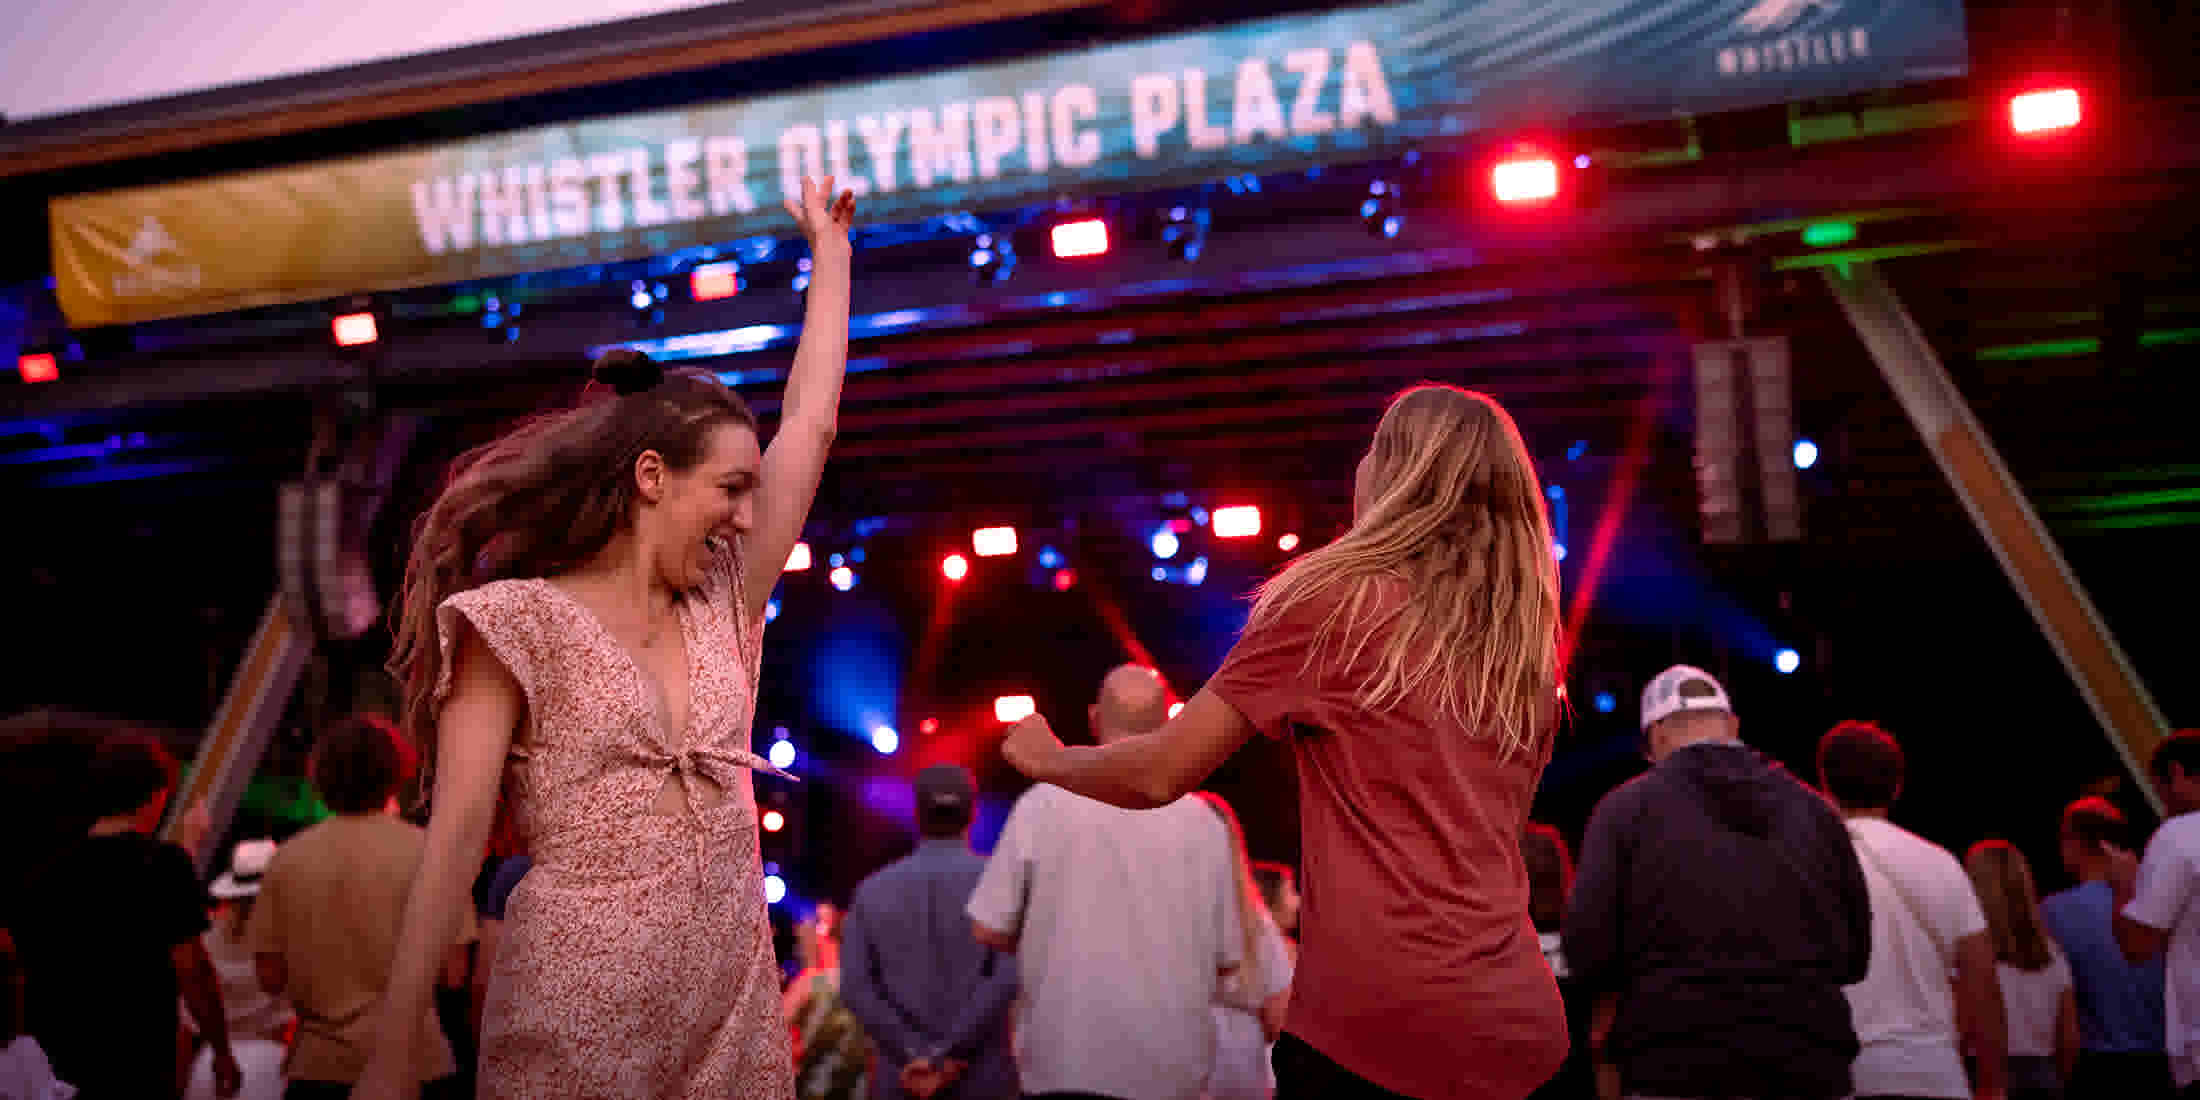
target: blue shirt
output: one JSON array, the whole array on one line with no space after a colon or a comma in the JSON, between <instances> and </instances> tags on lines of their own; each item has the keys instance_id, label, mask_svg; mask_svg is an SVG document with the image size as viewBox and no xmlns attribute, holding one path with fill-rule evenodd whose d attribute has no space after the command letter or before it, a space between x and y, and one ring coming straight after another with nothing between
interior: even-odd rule
<instances>
[{"instance_id":1,"label":"blue shirt","mask_svg":"<svg viewBox=\"0 0 2200 1100\"><path fill-rule=\"evenodd\" d=\"M874 1076L874 1097L897 1100L904 1095L897 1082L901 1068L919 1056L961 1060L971 1066L952 1094L960 1100L1017 1097L1018 1082L1008 1041L1007 1014L1018 990L1015 958L977 943L965 908L986 864L960 837L923 840L915 852L872 875L857 888L842 925L842 997L879 1050L884 1064Z\"/></svg>"},{"instance_id":2,"label":"blue shirt","mask_svg":"<svg viewBox=\"0 0 2200 1100\"><path fill-rule=\"evenodd\" d=\"M2041 906L2044 923L2066 956L2072 969L2083 1050L2110 1053L2162 1053L2165 1049L2165 969L2161 956L2136 967L2126 961L2113 936L2113 894L2109 883L2095 879L2045 898Z\"/></svg>"}]
</instances>

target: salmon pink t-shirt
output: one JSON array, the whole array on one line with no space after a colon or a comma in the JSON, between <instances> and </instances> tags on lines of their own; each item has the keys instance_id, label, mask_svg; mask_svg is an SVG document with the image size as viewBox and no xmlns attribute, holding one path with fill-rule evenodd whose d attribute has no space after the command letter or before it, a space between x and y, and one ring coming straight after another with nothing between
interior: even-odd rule
<instances>
[{"instance_id":1,"label":"salmon pink t-shirt","mask_svg":"<svg viewBox=\"0 0 2200 1100\"><path fill-rule=\"evenodd\" d=\"M1302 943L1286 1029L1352 1073L1417 1100L1515 1100L1526 1096L1558 1069L1569 1047L1564 1007L1528 915L1530 891L1518 844L1550 743L1500 759L1496 737L1444 719L1425 693L1390 711L1371 711L1356 702L1359 688L1374 680L1382 638L1373 638L1349 664L1333 645L1309 667L1308 652L1333 602L1315 598L1279 619L1248 628L1207 686L1266 736L1288 739L1296 759L1302 829ZM1400 584L1385 592L1378 616L1407 596Z\"/></svg>"}]
</instances>

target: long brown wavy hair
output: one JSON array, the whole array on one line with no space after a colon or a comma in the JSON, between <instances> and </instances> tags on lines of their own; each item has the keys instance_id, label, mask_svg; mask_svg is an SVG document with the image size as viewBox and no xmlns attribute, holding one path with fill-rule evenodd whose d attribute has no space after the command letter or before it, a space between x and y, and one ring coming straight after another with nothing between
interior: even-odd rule
<instances>
[{"instance_id":1,"label":"long brown wavy hair","mask_svg":"<svg viewBox=\"0 0 2200 1100\"><path fill-rule=\"evenodd\" d=\"M1538 750L1555 728L1561 622L1556 563L1542 489L1526 446L1513 420L1492 397L1450 386L1424 383L1402 392L1387 407L1368 450L1371 495L1344 536L1308 553L1260 588L1251 618L1257 626L1317 597L1334 601L1309 650L1308 666L1325 653L1351 660L1373 643L1379 673L1361 688L1361 703L1372 710L1392 710L1409 698L1428 697L1442 716L1497 740L1501 757ZM1402 581L1409 597L1385 607L1377 600L1379 586Z\"/></svg>"},{"instance_id":2,"label":"long brown wavy hair","mask_svg":"<svg viewBox=\"0 0 2200 1100\"><path fill-rule=\"evenodd\" d=\"M1984 912L1997 961L2023 971L2038 971L2051 965L2053 954L2040 912L2035 885L2027 860L2019 850L2004 840L1992 839L1977 842L1966 854L1965 865Z\"/></svg>"},{"instance_id":3,"label":"long brown wavy hair","mask_svg":"<svg viewBox=\"0 0 2200 1100\"><path fill-rule=\"evenodd\" d=\"M498 579L547 576L580 564L602 549L632 518L636 497L633 467L643 451L657 451L671 470L690 469L703 458L712 431L725 423L757 428L755 415L738 395L705 371L665 373L638 353L621 349L605 355L594 367L595 380L576 407L534 417L452 462L443 490L418 520L395 615L398 619L389 670L402 686L402 727L419 748L423 797L427 796L436 750L436 687L445 673L435 611L445 598Z\"/></svg>"}]
</instances>

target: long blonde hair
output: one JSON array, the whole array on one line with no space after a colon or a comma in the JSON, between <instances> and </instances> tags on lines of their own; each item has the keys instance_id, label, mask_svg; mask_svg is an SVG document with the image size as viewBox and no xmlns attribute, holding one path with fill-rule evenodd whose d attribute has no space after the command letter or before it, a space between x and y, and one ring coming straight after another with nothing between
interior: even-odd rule
<instances>
[{"instance_id":1,"label":"long blonde hair","mask_svg":"<svg viewBox=\"0 0 2200 1100\"><path fill-rule=\"evenodd\" d=\"M1554 727L1561 627L1556 564L1542 490L1524 442L1510 415L1487 395L1443 385L1423 383L1393 399L1376 429L1367 457L1366 498L1345 535L1307 554L1259 589L1251 623L1268 622L1316 598L1335 599L1309 650L1308 667L1328 646L1349 661L1375 643L1378 674L1361 688L1360 702L1371 710L1390 710L1416 695L1429 697L1442 717L1497 739L1501 758L1539 749ZM1403 580L1410 597L1378 611L1378 585Z\"/></svg>"},{"instance_id":2,"label":"long blonde hair","mask_svg":"<svg viewBox=\"0 0 2200 1100\"><path fill-rule=\"evenodd\" d=\"M1240 820L1226 800L1211 792L1200 791L1194 794L1209 805L1221 819L1230 835L1239 903L1239 913L1243 943L1243 962L1224 987L1242 995L1245 1005L1257 1013L1267 984L1260 952L1260 944L1273 918L1255 879Z\"/></svg>"},{"instance_id":3,"label":"long blonde hair","mask_svg":"<svg viewBox=\"0 0 2200 1100\"><path fill-rule=\"evenodd\" d=\"M1971 847L1964 862L1984 912L1997 961L2024 971L2039 971L2051 964L2053 955L2040 915L2033 877L2023 853L2004 840L1984 840Z\"/></svg>"}]
</instances>

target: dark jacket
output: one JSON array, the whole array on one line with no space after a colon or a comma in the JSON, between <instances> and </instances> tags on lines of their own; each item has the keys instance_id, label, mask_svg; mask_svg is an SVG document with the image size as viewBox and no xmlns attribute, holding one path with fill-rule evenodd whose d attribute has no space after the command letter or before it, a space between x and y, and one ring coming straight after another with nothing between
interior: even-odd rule
<instances>
[{"instance_id":1,"label":"dark jacket","mask_svg":"<svg viewBox=\"0 0 2200 1100\"><path fill-rule=\"evenodd\" d=\"M1574 974L1590 989L1619 994L1619 1011L1605 1049L1628 1091L1671 1096L1741 1095L1839 1098L1850 1092L1850 1064L1859 1049L1841 986L1862 980L1870 963L1871 925L1867 886L1846 829L1827 801L1751 748L1729 743L1686 746L1601 801L1589 825L1563 931L1563 948Z\"/></svg>"}]
</instances>

